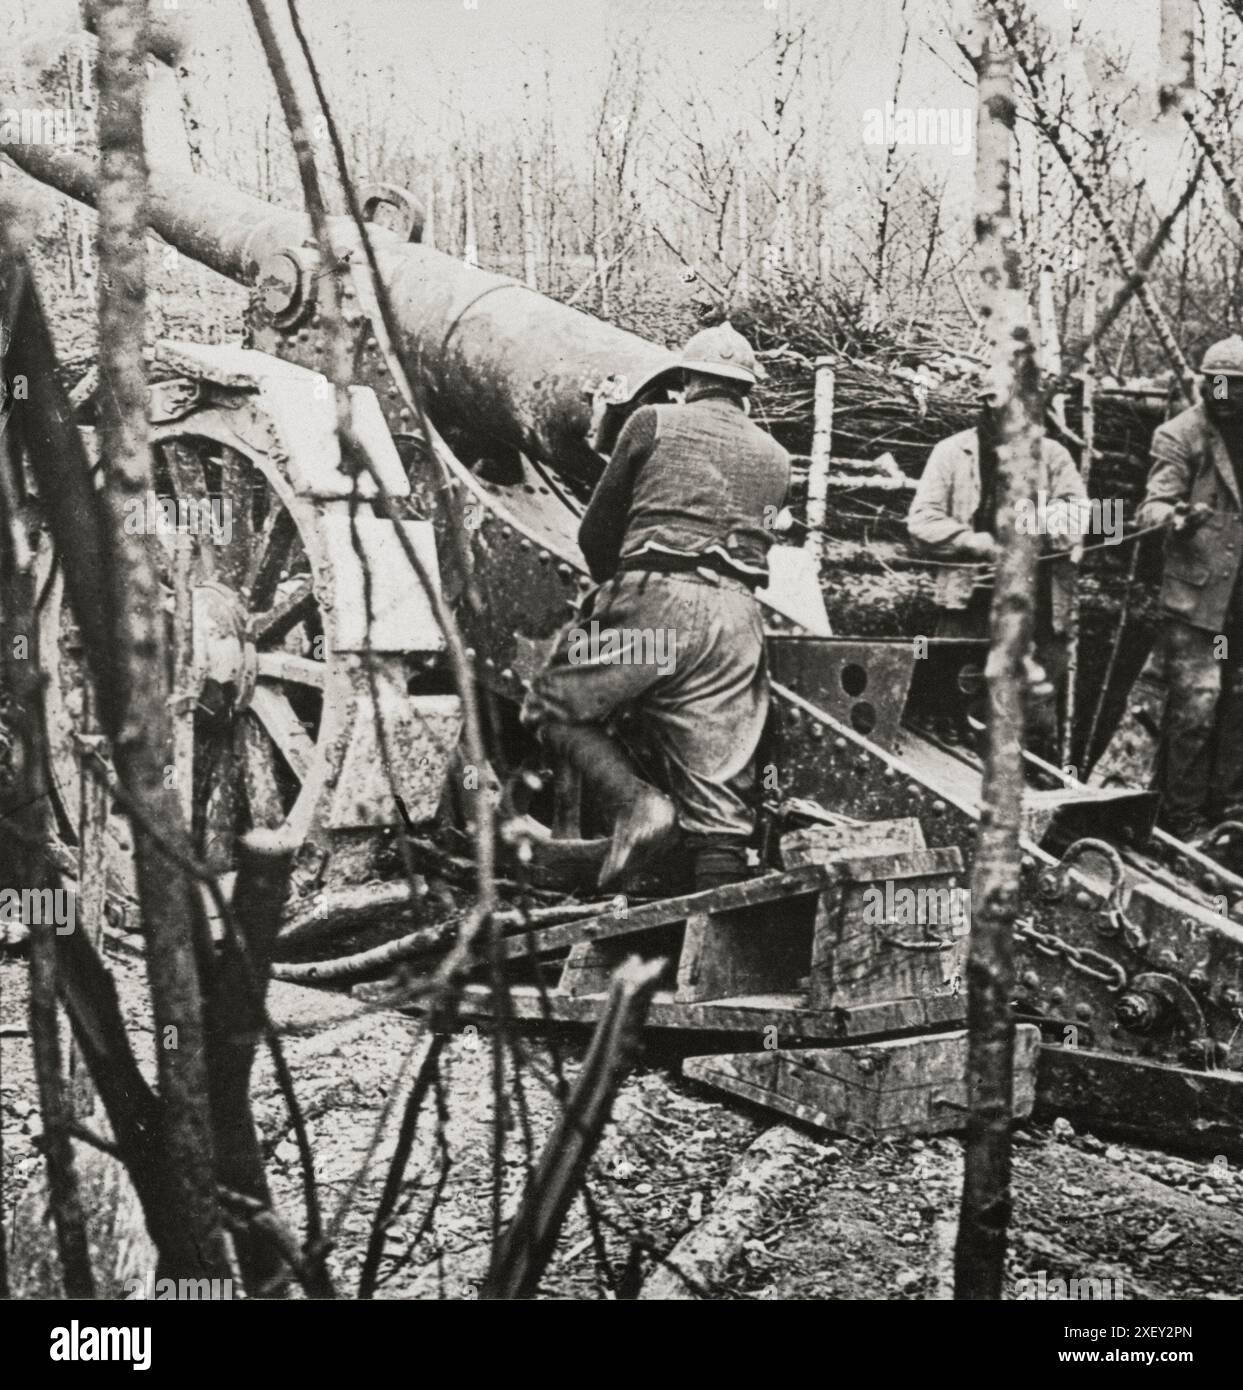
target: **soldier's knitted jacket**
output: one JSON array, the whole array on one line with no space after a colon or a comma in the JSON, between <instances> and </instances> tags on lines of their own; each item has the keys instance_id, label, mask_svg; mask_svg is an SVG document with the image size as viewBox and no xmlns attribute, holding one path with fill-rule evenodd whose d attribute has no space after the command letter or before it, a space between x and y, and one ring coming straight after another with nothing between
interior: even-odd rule
<instances>
[{"instance_id":1,"label":"soldier's knitted jacket","mask_svg":"<svg viewBox=\"0 0 1243 1390\"><path fill-rule=\"evenodd\" d=\"M624 427L580 525L578 541L593 578L601 583L615 574L621 562L652 555L718 557L743 579L762 584L768 578L767 553L773 541L773 525L789 491L790 461L786 451L750 419L735 398L714 394L680 405L644 406L635 411Z\"/></svg>"}]
</instances>

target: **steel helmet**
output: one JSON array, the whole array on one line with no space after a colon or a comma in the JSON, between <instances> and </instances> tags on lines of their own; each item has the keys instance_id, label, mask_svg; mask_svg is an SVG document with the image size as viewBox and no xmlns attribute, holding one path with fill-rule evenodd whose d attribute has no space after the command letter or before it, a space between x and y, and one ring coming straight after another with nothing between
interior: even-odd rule
<instances>
[{"instance_id":1,"label":"steel helmet","mask_svg":"<svg viewBox=\"0 0 1243 1390\"><path fill-rule=\"evenodd\" d=\"M1203 357L1200 370L1202 375L1210 376L1217 375L1243 376L1243 337L1234 335L1215 343L1207 349Z\"/></svg>"},{"instance_id":2,"label":"steel helmet","mask_svg":"<svg viewBox=\"0 0 1243 1390\"><path fill-rule=\"evenodd\" d=\"M766 374L745 338L727 322L696 332L686 344L680 361L683 369L753 384L766 378Z\"/></svg>"}]
</instances>

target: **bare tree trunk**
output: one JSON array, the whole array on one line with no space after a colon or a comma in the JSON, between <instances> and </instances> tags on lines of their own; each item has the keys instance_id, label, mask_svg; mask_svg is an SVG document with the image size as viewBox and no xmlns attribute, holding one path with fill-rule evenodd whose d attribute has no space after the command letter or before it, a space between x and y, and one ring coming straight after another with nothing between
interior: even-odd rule
<instances>
[{"instance_id":1,"label":"bare tree trunk","mask_svg":"<svg viewBox=\"0 0 1243 1390\"><path fill-rule=\"evenodd\" d=\"M1085 256L1082 333L1086 344L1083 362L1082 433L1083 442L1080 467L1085 493L1089 494L1094 457L1097 311L1098 273L1097 241L1094 236L1089 241ZM1073 591L1073 598L1061 750L1063 769L1069 769L1075 758L1074 722L1076 717L1079 664L1079 592L1077 583ZM1089 756L1085 746L1082 757Z\"/></svg>"},{"instance_id":2,"label":"bare tree trunk","mask_svg":"<svg viewBox=\"0 0 1243 1390\"><path fill-rule=\"evenodd\" d=\"M1160 45L1159 108L1162 113L1176 110L1194 101L1196 90L1196 0L1160 0Z\"/></svg>"},{"instance_id":3,"label":"bare tree trunk","mask_svg":"<svg viewBox=\"0 0 1243 1390\"><path fill-rule=\"evenodd\" d=\"M832 225L826 198L822 198L819 213L817 275L821 282L827 284L834 272L834 251L832 241Z\"/></svg>"},{"instance_id":4,"label":"bare tree trunk","mask_svg":"<svg viewBox=\"0 0 1243 1390\"><path fill-rule=\"evenodd\" d=\"M457 241L461 225L460 219L456 214L457 188L457 172L455 162L450 160L447 176L447 186L443 194L443 204L444 214L442 224L444 230L442 235L443 249L446 254L455 255L457 251Z\"/></svg>"},{"instance_id":5,"label":"bare tree trunk","mask_svg":"<svg viewBox=\"0 0 1243 1390\"><path fill-rule=\"evenodd\" d=\"M609 318L611 311L608 279L609 277L609 265L605 252L605 246L602 238L597 238L594 244L594 274L598 283L598 296L600 317Z\"/></svg>"},{"instance_id":6,"label":"bare tree trunk","mask_svg":"<svg viewBox=\"0 0 1243 1390\"><path fill-rule=\"evenodd\" d=\"M35 844L50 832L50 811L45 780L44 716L35 607L34 558L28 535L30 518L23 504L20 459L9 432L0 429L0 672L11 703L17 777L13 817ZM42 1122L48 1201L56 1236L64 1295L71 1298L95 1297L81 1193L68 1126L71 1118L60 1040L56 992L56 914L49 921L31 924L29 1025ZM5 257L0 247L0 345L8 344L24 290L25 265ZM54 888L54 879L44 859L25 845L16 847L14 870L20 882L37 890ZM0 393L9 374L0 354ZM7 1270L3 1286L7 1296Z\"/></svg>"},{"instance_id":7,"label":"bare tree trunk","mask_svg":"<svg viewBox=\"0 0 1243 1390\"><path fill-rule=\"evenodd\" d=\"M1104 239L1127 280L1137 280L1136 296L1169 363L1185 384L1193 374L1163 312L1143 278L1132 253L1090 174L1085 171L1061 132L1058 121L1049 105L1039 64L1023 46L1019 21L1007 8L1004 0L989 0L990 7L1001 26L1020 67L1026 75L1037 125L1049 140L1101 230Z\"/></svg>"},{"instance_id":8,"label":"bare tree trunk","mask_svg":"<svg viewBox=\"0 0 1243 1390\"><path fill-rule=\"evenodd\" d=\"M428 177L425 205L424 225L421 240L423 244L431 249L436 249L437 245L436 232L436 217L437 205L435 172L433 168Z\"/></svg>"},{"instance_id":9,"label":"bare tree trunk","mask_svg":"<svg viewBox=\"0 0 1243 1390\"><path fill-rule=\"evenodd\" d=\"M184 835L177 792L165 784L171 739L165 654L163 598L147 541L124 524L134 509L143 508L152 482L143 348L145 292L146 172L142 118L146 32L146 0L102 0L98 9L100 338L100 442L107 465L105 506L109 521L111 592L119 698L115 708L102 710L122 785L169 834ZM216 1193L199 969L193 934L191 896L185 876L165 859L142 827L133 825L136 871L146 937L162 1115L163 1178L168 1203L155 1236L168 1277L226 1277L229 1271Z\"/></svg>"},{"instance_id":10,"label":"bare tree trunk","mask_svg":"<svg viewBox=\"0 0 1243 1390\"><path fill-rule=\"evenodd\" d=\"M773 186L773 213L770 232L765 245L764 270L767 277L774 280L785 265L784 253L788 215L788 164L779 153Z\"/></svg>"},{"instance_id":11,"label":"bare tree trunk","mask_svg":"<svg viewBox=\"0 0 1243 1390\"><path fill-rule=\"evenodd\" d=\"M893 103L895 110L895 138L887 145L879 202L880 206L871 283L868 297L867 324L871 329L877 327L882 320L886 273L891 203L897 176L896 165L896 144L897 136L896 115L900 94L906 55L910 37L910 26L906 16L906 0L902 1L903 37L898 56L893 92Z\"/></svg>"},{"instance_id":12,"label":"bare tree trunk","mask_svg":"<svg viewBox=\"0 0 1243 1390\"><path fill-rule=\"evenodd\" d=\"M988 4L980 3L965 45L974 57L978 78L976 229L981 281L981 313L990 359L990 380L1005 405L997 462L999 490L996 581L992 612L992 646L986 668L989 691L989 734L979 834L972 875L972 925L968 966L969 1106L962 1201L956 1253L955 1295L959 1300L1001 1298L1010 1200L1010 1131L1013 1083L1013 928L1019 878L1022 763L1024 664L1031 640L1036 538L1018 533L1015 523L1015 500L1031 495L1042 439L1039 373L1028 327L1020 254L1012 239L1010 168L1015 116L1014 59L997 43Z\"/></svg>"},{"instance_id":13,"label":"bare tree trunk","mask_svg":"<svg viewBox=\"0 0 1243 1390\"><path fill-rule=\"evenodd\" d=\"M750 253L748 183L746 168L742 167L739 171L737 224L739 265L737 281L737 298L744 302L750 297Z\"/></svg>"},{"instance_id":14,"label":"bare tree trunk","mask_svg":"<svg viewBox=\"0 0 1243 1390\"><path fill-rule=\"evenodd\" d=\"M463 258L466 264L476 268L479 264L479 259L474 190L474 173L471 157L468 152L465 160L462 175L465 224Z\"/></svg>"},{"instance_id":15,"label":"bare tree trunk","mask_svg":"<svg viewBox=\"0 0 1243 1390\"><path fill-rule=\"evenodd\" d=\"M524 113L520 142L519 174L520 182L521 234L523 259L523 281L529 288L538 289L537 276L537 254L536 247L531 144L528 119Z\"/></svg>"},{"instance_id":16,"label":"bare tree trunk","mask_svg":"<svg viewBox=\"0 0 1243 1390\"><path fill-rule=\"evenodd\" d=\"M814 245L812 234L812 221L809 174L805 173L798 183L798 225L792 248L795 268L802 274L810 273L812 265L812 249Z\"/></svg>"}]
</instances>

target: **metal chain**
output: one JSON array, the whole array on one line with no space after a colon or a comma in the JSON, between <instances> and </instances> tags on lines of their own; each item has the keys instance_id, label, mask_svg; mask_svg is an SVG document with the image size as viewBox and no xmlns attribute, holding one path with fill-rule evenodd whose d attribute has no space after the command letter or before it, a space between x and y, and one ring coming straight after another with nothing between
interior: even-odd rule
<instances>
[{"instance_id":1,"label":"metal chain","mask_svg":"<svg viewBox=\"0 0 1243 1390\"><path fill-rule=\"evenodd\" d=\"M1038 929L1031 921L1015 921L1014 942L1029 945L1040 954L1050 957L1063 957L1074 970L1103 982L1114 992L1125 989L1128 982L1125 970L1117 961L1090 948L1075 946L1055 934Z\"/></svg>"},{"instance_id":2,"label":"metal chain","mask_svg":"<svg viewBox=\"0 0 1243 1390\"><path fill-rule=\"evenodd\" d=\"M1077 840L1067 847L1058 863L1040 874L1040 886L1045 896L1052 900L1064 896L1070 885L1070 865L1084 854L1097 853L1108 862L1111 873L1111 883L1102 909L1108 920L1108 935L1122 934L1130 949L1143 954L1148 943L1146 930L1127 915L1123 902L1125 883L1125 868L1116 847L1102 840L1088 837ZM1107 928L1101 927L1102 934Z\"/></svg>"}]
</instances>

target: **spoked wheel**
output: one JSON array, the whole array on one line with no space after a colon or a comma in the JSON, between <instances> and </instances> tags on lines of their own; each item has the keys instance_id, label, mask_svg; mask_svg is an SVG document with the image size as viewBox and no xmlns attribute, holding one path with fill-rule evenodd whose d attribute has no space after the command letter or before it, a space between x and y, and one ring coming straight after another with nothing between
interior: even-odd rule
<instances>
[{"instance_id":1,"label":"spoked wheel","mask_svg":"<svg viewBox=\"0 0 1243 1390\"><path fill-rule=\"evenodd\" d=\"M316 594L331 595L331 579L304 533L314 521L263 467L266 460L205 436L168 435L157 443L156 487L170 502L178 530L159 525L157 562L170 616L176 614L176 547L188 544L193 617L193 659L186 697L195 701L192 768L178 768L178 777L192 777L193 835L208 866L221 871L232 863L235 836L248 826L289 827L304 836L315 793L318 736L331 721L332 701L348 703L349 682L328 657L324 621Z\"/></svg>"},{"instance_id":2,"label":"spoked wheel","mask_svg":"<svg viewBox=\"0 0 1243 1390\"><path fill-rule=\"evenodd\" d=\"M179 369L197 376L152 385L153 488L142 515L125 519L150 548L163 594L175 733L168 761L201 859L217 874L234 868L238 837L254 826L278 830L298 849L296 883L304 891L358 880L374 871L380 829L433 816L460 730L460 703L437 675L443 640L422 587L412 578L397 526L435 580L438 569L431 523L378 518L368 490L342 468L331 401L324 403L318 375L253 351L166 345ZM77 824L85 671L77 635L50 549L42 555L41 653L50 677L47 700L51 769L61 826L70 839ZM410 496L407 480L371 392L357 391L355 428L393 496ZM126 877L129 831L117 817L109 827L120 877Z\"/></svg>"},{"instance_id":3,"label":"spoked wheel","mask_svg":"<svg viewBox=\"0 0 1243 1390\"><path fill-rule=\"evenodd\" d=\"M164 600L169 652L174 651L178 626L177 550L187 547L194 655L180 697L193 703L193 741L173 766L178 785L187 786L196 849L210 868L223 872L232 866L236 836L252 826L283 828L305 839L326 772L322 748L338 732L350 699L350 679L329 649L320 597L333 594L332 577L313 531L314 512L293 495L264 455L248 452L204 431L212 422L199 417L193 434L156 430L154 490L139 524L153 549ZM49 724L52 731L54 778L62 796L77 778L75 731L81 718L83 669L58 578L52 592L42 650L50 656ZM72 824L73 808L62 808Z\"/></svg>"}]
</instances>

